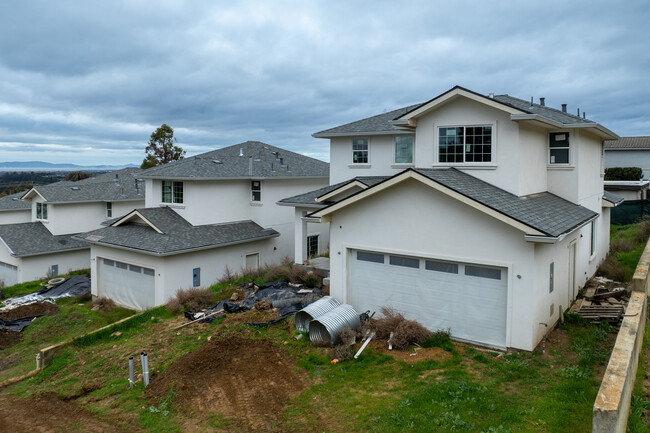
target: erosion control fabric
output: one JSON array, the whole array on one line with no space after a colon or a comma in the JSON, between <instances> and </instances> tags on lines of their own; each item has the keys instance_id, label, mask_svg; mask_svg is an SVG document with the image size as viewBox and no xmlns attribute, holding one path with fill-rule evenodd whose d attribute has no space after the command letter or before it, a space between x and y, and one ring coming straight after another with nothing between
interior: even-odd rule
<instances>
[{"instance_id":1,"label":"erosion control fabric","mask_svg":"<svg viewBox=\"0 0 650 433\"><path fill-rule=\"evenodd\" d=\"M281 317L265 323L247 323L250 325L264 325L280 321L293 314L322 297L320 290L316 288L312 288L296 287L288 282L273 282L257 286L254 282L244 284L239 288L245 291L245 296L243 300L234 301L232 300L226 300L222 301L203 312L186 312L185 315L189 320L196 320L202 317L223 309L223 313L208 317L203 320L206 322L212 322L218 317L222 317L227 313L238 313L248 311L254 308L257 303L265 301L270 303L275 310Z\"/></svg>"},{"instance_id":2,"label":"erosion control fabric","mask_svg":"<svg viewBox=\"0 0 650 433\"><path fill-rule=\"evenodd\" d=\"M90 278L87 276L73 276L59 284L50 288L45 287L36 292L11 298L4 300L5 307L3 310L14 308L18 306L37 302L41 302L47 299L56 299L68 297L81 297L90 294Z\"/></svg>"}]
</instances>

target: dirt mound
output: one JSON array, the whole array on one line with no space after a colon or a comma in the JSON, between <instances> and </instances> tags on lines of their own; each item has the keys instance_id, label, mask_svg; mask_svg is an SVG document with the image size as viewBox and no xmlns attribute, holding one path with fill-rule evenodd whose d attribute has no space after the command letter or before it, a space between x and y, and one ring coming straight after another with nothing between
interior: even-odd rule
<instances>
[{"instance_id":1,"label":"dirt mound","mask_svg":"<svg viewBox=\"0 0 650 433\"><path fill-rule=\"evenodd\" d=\"M297 396L308 384L307 376L295 371L295 361L276 345L266 339L245 339L239 337L209 342L200 348L178 359L165 371L151 378L149 396L156 405L164 400L172 387L176 395L173 402L183 408L189 413L206 414L213 413L236 420L252 429L263 428L271 424L291 398Z\"/></svg>"},{"instance_id":2,"label":"dirt mound","mask_svg":"<svg viewBox=\"0 0 650 433\"><path fill-rule=\"evenodd\" d=\"M106 432L110 433L123 431L112 423L104 422L98 419L91 413L81 408L72 401L64 401L52 392L29 399L23 399L12 396L0 396L0 432L53 432L76 431L83 425L83 431L89 433L97 433Z\"/></svg>"},{"instance_id":3,"label":"dirt mound","mask_svg":"<svg viewBox=\"0 0 650 433\"><path fill-rule=\"evenodd\" d=\"M282 316L276 312L269 310L260 311L255 309L244 312L235 314L230 314L226 316L224 320L224 324L228 325L246 323L265 323L278 318Z\"/></svg>"},{"instance_id":4,"label":"dirt mound","mask_svg":"<svg viewBox=\"0 0 650 433\"><path fill-rule=\"evenodd\" d=\"M0 350L5 349L14 345L18 343L22 340L22 336L20 332L13 331L5 328L0 328Z\"/></svg>"},{"instance_id":5,"label":"dirt mound","mask_svg":"<svg viewBox=\"0 0 650 433\"><path fill-rule=\"evenodd\" d=\"M58 314L59 310L56 304L49 302L39 302L20 306L8 311L0 313L0 319L8 320L34 316L47 315L53 315Z\"/></svg>"}]
</instances>

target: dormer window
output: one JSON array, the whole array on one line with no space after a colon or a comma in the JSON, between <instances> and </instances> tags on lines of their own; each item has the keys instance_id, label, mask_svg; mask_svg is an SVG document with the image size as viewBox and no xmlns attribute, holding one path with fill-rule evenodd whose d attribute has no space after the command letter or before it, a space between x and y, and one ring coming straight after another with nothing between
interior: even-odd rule
<instances>
[{"instance_id":1,"label":"dormer window","mask_svg":"<svg viewBox=\"0 0 650 433\"><path fill-rule=\"evenodd\" d=\"M164 180L166 181L162 181L162 203L174 203L183 204L183 182L171 181Z\"/></svg>"},{"instance_id":2,"label":"dormer window","mask_svg":"<svg viewBox=\"0 0 650 433\"><path fill-rule=\"evenodd\" d=\"M47 204L38 202L37 204L36 202L36 218L42 220L48 220Z\"/></svg>"},{"instance_id":3,"label":"dormer window","mask_svg":"<svg viewBox=\"0 0 650 433\"><path fill-rule=\"evenodd\" d=\"M570 164L569 132L561 132L559 133L549 133L549 164Z\"/></svg>"},{"instance_id":4,"label":"dormer window","mask_svg":"<svg viewBox=\"0 0 650 433\"><path fill-rule=\"evenodd\" d=\"M352 143L352 159L354 164L368 164L369 160L369 143L368 138L364 137L362 138L353 138Z\"/></svg>"},{"instance_id":5,"label":"dormer window","mask_svg":"<svg viewBox=\"0 0 650 433\"><path fill-rule=\"evenodd\" d=\"M458 126L454 127L439 127L439 148L438 161L441 163L481 163L492 162L492 126Z\"/></svg>"}]
</instances>

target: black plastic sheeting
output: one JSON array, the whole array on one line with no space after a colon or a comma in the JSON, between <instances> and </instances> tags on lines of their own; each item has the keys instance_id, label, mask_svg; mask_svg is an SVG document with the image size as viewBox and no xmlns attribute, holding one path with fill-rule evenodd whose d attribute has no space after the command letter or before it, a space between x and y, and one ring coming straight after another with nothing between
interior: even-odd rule
<instances>
[{"instance_id":1,"label":"black plastic sheeting","mask_svg":"<svg viewBox=\"0 0 650 433\"><path fill-rule=\"evenodd\" d=\"M322 297L322 294L318 288L296 287L291 286L289 282L273 282L259 285L257 290L255 290L256 284L253 282L244 284L239 288L246 291L244 299L240 301L224 300L213 306L203 312L186 312L185 315L189 320L196 320L202 317L223 309L225 313L217 314L200 321L202 323L210 323L219 317L223 317L227 313L238 313L248 311L254 308L257 303L263 301L270 302L275 310L281 317L268 322L258 323L246 323L247 325L256 326L264 326L281 321Z\"/></svg>"},{"instance_id":2,"label":"black plastic sheeting","mask_svg":"<svg viewBox=\"0 0 650 433\"><path fill-rule=\"evenodd\" d=\"M41 302L47 299L55 299L69 297L82 297L90 294L90 277L83 275L81 276L74 276L67 279L61 283L51 288L43 288L36 292L7 299L3 301L6 307L16 307L22 305L30 304L36 302Z\"/></svg>"},{"instance_id":3,"label":"black plastic sheeting","mask_svg":"<svg viewBox=\"0 0 650 433\"><path fill-rule=\"evenodd\" d=\"M42 314L37 316L32 316L16 319L6 320L0 319L0 329L9 329L18 332L22 332L24 328L30 325L33 320L38 317L42 317Z\"/></svg>"}]
</instances>

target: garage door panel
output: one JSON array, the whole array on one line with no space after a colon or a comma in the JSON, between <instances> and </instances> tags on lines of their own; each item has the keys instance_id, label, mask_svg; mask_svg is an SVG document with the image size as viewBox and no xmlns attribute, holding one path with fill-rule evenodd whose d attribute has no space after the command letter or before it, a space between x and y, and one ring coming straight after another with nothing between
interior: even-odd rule
<instances>
[{"instance_id":1,"label":"garage door panel","mask_svg":"<svg viewBox=\"0 0 650 433\"><path fill-rule=\"evenodd\" d=\"M5 287L13 286L18 283L17 274L17 267L8 263L0 262L0 281L4 282Z\"/></svg>"},{"instance_id":2,"label":"garage door panel","mask_svg":"<svg viewBox=\"0 0 650 433\"><path fill-rule=\"evenodd\" d=\"M139 310L144 310L155 306L155 281L153 269L146 268L118 261L106 259L100 259L100 266L98 292L99 296L107 297L122 305Z\"/></svg>"},{"instance_id":3,"label":"garage door panel","mask_svg":"<svg viewBox=\"0 0 650 433\"><path fill-rule=\"evenodd\" d=\"M382 306L391 306L409 319L416 320L431 330L449 329L455 338L494 346L505 347L507 276L507 269L499 268L500 273L486 267L485 275L500 275L500 279L473 276L465 274L465 264L449 262L448 266L442 265L437 268L455 271L457 272L445 272L426 269L426 260L421 258L419 268L390 265L389 254L383 264L357 260L356 251L352 251L350 257L350 266L348 300L354 307L361 311L367 310L380 312ZM476 273L476 268L469 271Z\"/></svg>"}]
</instances>

